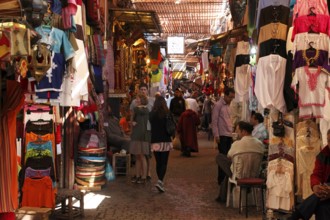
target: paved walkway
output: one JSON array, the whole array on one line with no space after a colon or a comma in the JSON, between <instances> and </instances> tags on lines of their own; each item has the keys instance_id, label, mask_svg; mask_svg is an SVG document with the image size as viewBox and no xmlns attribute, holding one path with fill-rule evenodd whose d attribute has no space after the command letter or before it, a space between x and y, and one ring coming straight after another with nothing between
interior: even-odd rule
<instances>
[{"instance_id":1,"label":"paved walkway","mask_svg":"<svg viewBox=\"0 0 330 220\"><path fill-rule=\"evenodd\" d=\"M108 220L112 219L127 220L173 220L210 220L245 219L245 215L238 213L238 209L226 208L224 204L217 203L215 200L218 194L218 186L216 181L217 169L215 162L215 157L218 151L213 146L213 142L207 140L207 134L203 132L198 133L199 139L200 152L193 154L192 158L181 157L179 151L175 150L170 153L169 165L165 179L166 193L159 193L154 185L157 180L155 170L155 163L153 157L152 164L152 182L145 185L134 184L130 182L130 177L121 176L117 177L115 181L109 183L99 192L94 192L90 193L85 196L85 217L78 219L93 220ZM258 220L262 219L260 212L256 212L254 208L250 208L249 219Z\"/></svg>"}]
</instances>

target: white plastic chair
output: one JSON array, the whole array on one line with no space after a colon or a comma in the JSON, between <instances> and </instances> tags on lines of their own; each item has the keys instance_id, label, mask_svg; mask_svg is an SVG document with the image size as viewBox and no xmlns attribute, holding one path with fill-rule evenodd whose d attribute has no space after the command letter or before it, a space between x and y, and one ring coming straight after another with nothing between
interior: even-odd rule
<instances>
[{"instance_id":1,"label":"white plastic chair","mask_svg":"<svg viewBox=\"0 0 330 220\"><path fill-rule=\"evenodd\" d=\"M242 153L234 155L232 159L232 164L233 168L232 173L232 177L228 178L227 195L226 206L229 207L230 205L230 199L232 196L232 191L236 192L235 198L233 198L233 206L234 208L238 208L238 205L234 201L238 201L239 194L240 190L238 185L237 187L237 179L244 178L254 178L259 176L261 168L261 163L263 158L263 154L262 153L250 152L245 152L247 153Z\"/></svg>"}]
</instances>

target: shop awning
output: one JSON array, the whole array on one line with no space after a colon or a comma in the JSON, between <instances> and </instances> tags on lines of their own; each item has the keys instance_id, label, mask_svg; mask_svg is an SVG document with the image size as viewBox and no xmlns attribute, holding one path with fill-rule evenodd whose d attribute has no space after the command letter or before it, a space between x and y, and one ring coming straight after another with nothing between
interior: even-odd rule
<instances>
[{"instance_id":1,"label":"shop awning","mask_svg":"<svg viewBox=\"0 0 330 220\"><path fill-rule=\"evenodd\" d=\"M118 22L128 24L136 29L140 29L143 33L148 35L156 33L162 33L162 30L159 19L155 11L148 11L129 9L115 8L111 8L109 9L111 18L113 22Z\"/></svg>"}]
</instances>

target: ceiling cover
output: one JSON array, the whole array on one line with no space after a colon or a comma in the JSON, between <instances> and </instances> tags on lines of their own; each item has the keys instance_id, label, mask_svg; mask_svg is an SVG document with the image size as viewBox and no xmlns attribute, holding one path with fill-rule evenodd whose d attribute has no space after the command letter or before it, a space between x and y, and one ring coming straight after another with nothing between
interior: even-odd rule
<instances>
[{"instance_id":1,"label":"ceiling cover","mask_svg":"<svg viewBox=\"0 0 330 220\"><path fill-rule=\"evenodd\" d=\"M162 32L159 20L157 14L153 11L129 9L114 8L110 8L110 14L113 18L114 22L121 22L128 23L138 29L142 30L143 33L148 34L159 34Z\"/></svg>"},{"instance_id":2,"label":"ceiling cover","mask_svg":"<svg viewBox=\"0 0 330 220\"><path fill-rule=\"evenodd\" d=\"M161 27L163 31L162 38L165 39L169 36L183 36L187 39L194 39L198 40L203 38L210 37L212 24L216 23L216 21L224 17L228 10L228 0L132 0L133 6L136 10L151 10L156 12L159 18Z\"/></svg>"}]
</instances>

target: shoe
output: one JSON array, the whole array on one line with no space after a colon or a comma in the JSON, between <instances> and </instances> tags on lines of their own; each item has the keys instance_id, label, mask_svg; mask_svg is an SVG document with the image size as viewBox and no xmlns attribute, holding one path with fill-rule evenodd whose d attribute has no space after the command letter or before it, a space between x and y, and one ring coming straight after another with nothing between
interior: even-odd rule
<instances>
[{"instance_id":1,"label":"shoe","mask_svg":"<svg viewBox=\"0 0 330 220\"><path fill-rule=\"evenodd\" d=\"M165 192L164 186L162 181L160 180L158 180L157 184L155 186L158 190L160 192Z\"/></svg>"},{"instance_id":2,"label":"shoe","mask_svg":"<svg viewBox=\"0 0 330 220\"><path fill-rule=\"evenodd\" d=\"M226 201L227 200L223 200L221 197L217 197L215 200L216 202L221 203L225 203Z\"/></svg>"},{"instance_id":3,"label":"shoe","mask_svg":"<svg viewBox=\"0 0 330 220\"><path fill-rule=\"evenodd\" d=\"M140 177L133 176L131 179L132 184L133 183L137 183L138 179L140 179Z\"/></svg>"},{"instance_id":4,"label":"shoe","mask_svg":"<svg viewBox=\"0 0 330 220\"><path fill-rule=\"evenodd\" d=\"M136 183L141 184L145 184L146 183L146 179L144 178L139 178Z\"/></svg>"},{"instance_id":5,"label":"shoe","mask_svg":"<svg viewBox=\"0 0 330 220\"><path fill-rule=\"evenodd\" d=\"M146 179L147 182L150 182L152 178L150 177L152 176L147 176Z\"/></svg>"}]
</instances>

